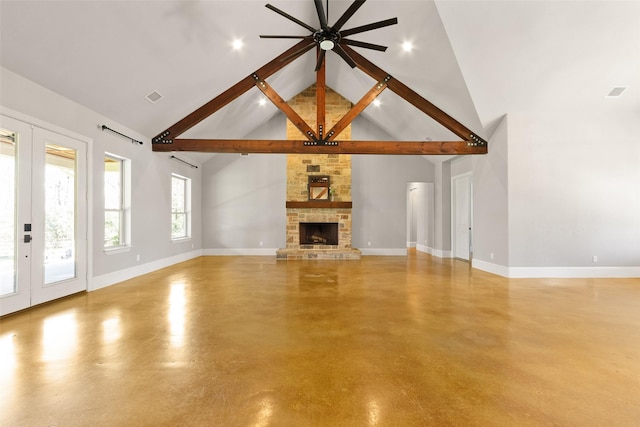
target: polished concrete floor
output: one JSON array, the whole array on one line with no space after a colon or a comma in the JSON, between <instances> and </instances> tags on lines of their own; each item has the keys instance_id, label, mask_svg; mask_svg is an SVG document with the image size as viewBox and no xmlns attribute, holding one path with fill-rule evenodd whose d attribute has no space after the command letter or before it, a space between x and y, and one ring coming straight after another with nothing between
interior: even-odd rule
<instances>
[{"instance_id":1,"label":"polished concrete floor","mask_svg":"<svg viewBox=\"0 0 640 427\"><path fill-rule=\"evenodd\" d=\"M407 257L364 257L359 261L276 261L274 257L202 257L88 294L81 294L0 319L0 425L9 426L491 426L640 426L640 279L510 280L471 269L467 263L414 254Z\"/></svg>"}]
</instances>

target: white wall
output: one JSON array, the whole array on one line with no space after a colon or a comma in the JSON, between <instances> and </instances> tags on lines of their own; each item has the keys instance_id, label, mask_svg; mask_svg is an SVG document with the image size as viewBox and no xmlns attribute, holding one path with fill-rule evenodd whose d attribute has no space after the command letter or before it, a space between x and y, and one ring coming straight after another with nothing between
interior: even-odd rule
<instances>
[{"instance_id":1,"label":"white wall","mask_svg":"<svg viewBox=\"0 0 640 427\"><path fill-rule=\"evenodd\" d=\"M206 254L219 255L240 254L250 254L275 255L275 250L285 247L286 229L286 177L287 160L285 154L252 154L244 156L237 154L215 154L203 167L202 207L203 219L203 245ZM279 114L248 136L263 139L286 139L286 122L283 114Z\"/></svg>"},{"instance_id":2,"label":"white wall","mask_svg":"<svg viewBox=\"0 0 640 427\"><path fill-rule=\"evenodd\" d=\"M451 161L445 161L434 164L434 202L435 216L434 220L435 224L434 253L435 256L448 258L452 256L451 249Z\"/></svg>"},{"instance_id":3,"label":"white wall","mask_svg":"<svg viewBox=\"0 0 640 427\"><path fill-rule=\"evenodd\" d=\"M510 277L634 277L640 276L640 143L640 118L633 114L623 115L604 112L565 112L561 114L541 113L515 113L505 116L489 142L489 155L473 157L474 197L474 267ZM469 161L463 160L451 167L458 172L469 170Z\"/></svg>"},{"instance_id":4,"label":"white wall","mask_svg":"<svg viewBox=\"0 0 640 427\"><path fill-rule=\"evenodd\" d=\"M363 254L398 254L406 252L407 211L406 206L406 186L408 182L434 182L434 165L422 156L382 155L352 155L352 196L353 202L352 231L352 246L363 250ZM359 116L352 124L352 140L388 140L392 139L373 123Z\"/></svg>"},{"instance_id":5,"label":"white wall","mask_svg":"<svg viewBox=\"0 0 640 427\"><path fill-rule=\"evenodd\" d=\"M150 137L133 131L103 116L3 68L0 68L0 106L68 130L92 139L91 149L92 155L89 161L92 207L93 214L89 219L92 230L92 246L89 253L93 281L90 277L90 286L101 287L163 266L196 254L201 247L200 169L194 169L169 159L168 153L155 153L151 152ZM132 164L132 247L130 251L108 256L103 250L103 228L104 220L103 183L104 155L106 151L130 159ZM193 212L192 239L179 243L172 243L170 239L170 179L172 171L191 178L194 195L192 208ZM128 140L99 129L102 124L143 141L143 145L133 144Z\"/></svg>"},{"instance_id":6,"label":"white wall","mask_svg":"<svg viewBox=\"0 0 640 427\"><path fill-rule=\"evenodd\" d=\"M205 164L203 179L203 245L207 253L216 254L248 253L247 249L269 250L275 257L275 250L285 246L286 226L286 155L276 154L252 154L245 156L237 154L217 154Z\"/></svg>"},{"instance_id":7,"label":"white wall","mask_svg":"<svg viewBox=\"0 0 640 427\"><path fill-rule=\"evenodd\" d=\"M509 140L509 263L511 267L640 267L640 115L630 114L564 112L560 114L508 114ZM592 256L598 256L598 263L593 262Z\"/></svg>"},{"instance_id":8,"label":"white wall","mask_svg":"<svg viewBox=\"0 0 640 427\"><path fill-rule=\"evenodd\" d=\"M422 157L418 156L365 155L353 155L352 160L352 188L353 210L352 225L353 231L352 246L362 249L376 249L380 250L399 249L406 250L407 213L406 190L407 182L419 181L424 182L433 182L433 165Z\"/></svg>"},{"instance_id":9,"label":"white wall","mask_svg":"<svg viewBox=\"0 0 640 427\"><path fill-rule=\"evenodd\" d=\"M473 157L472 169L473 173L473 262L474 266L481 264L483 269L506 275L506 269L509 265L509 254L508 179L508 122L505 116L489 141L489 151L487 155Z\"/></svg>"}]
</instances>

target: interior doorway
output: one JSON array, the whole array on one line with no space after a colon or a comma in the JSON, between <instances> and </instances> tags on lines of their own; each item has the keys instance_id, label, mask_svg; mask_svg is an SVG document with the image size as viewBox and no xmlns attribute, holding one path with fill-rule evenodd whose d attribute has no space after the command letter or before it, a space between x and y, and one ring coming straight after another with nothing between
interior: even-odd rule
<instances>
[{"instance_id":1,"label":"interior doorway","mask_svg":"<svg viewBox=\"0 0 640 427\"><path fill-rule=\"evenodd\" d=\"M407 183L407 248L415 248L417 244L418 215L420 208L420 201L421 195L419 191L418 183Z\"/></svg>"},{"instance_id":2,"label":"interior doorway","mask_svg":"<svg viewBox=\"0 0 640 427\"><path fill-rule=\"evenodd\" d=\"M432 253L434 234L434 183L422 182L408 182L406 185L406 209L407 215L406 220L407 248L414 248L422 252Z\"/></svg>"}]
</instances>

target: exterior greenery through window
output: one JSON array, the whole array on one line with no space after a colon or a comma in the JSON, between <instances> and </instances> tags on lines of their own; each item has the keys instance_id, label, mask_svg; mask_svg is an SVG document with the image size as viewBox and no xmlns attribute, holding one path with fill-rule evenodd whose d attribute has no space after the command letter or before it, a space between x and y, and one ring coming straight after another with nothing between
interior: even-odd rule
<instances>
[{"instance_id":1,"label":"exterior greenery through window","mask_svg":"<svg viewBox=\"0 0 640 427\"><path fill-rule=\"evenodd\" d=\"M190 237L191 227L191 179L174 174L172 174L172 189L171 231L171 239L181 239Z\"/></svg>"},{"instance_id":2,"label":"exterior greenery through window","mask_svg":"<svg viewBox=\"0 0 640 427\"><path fill-rule=\"evenodd\" d=\"M105 153L104 166L104 192L105 212L104 249L112 249L130 246L130 232L129 228L130 220L130 199L129 160Z\"/></svg>"}]
</instances>

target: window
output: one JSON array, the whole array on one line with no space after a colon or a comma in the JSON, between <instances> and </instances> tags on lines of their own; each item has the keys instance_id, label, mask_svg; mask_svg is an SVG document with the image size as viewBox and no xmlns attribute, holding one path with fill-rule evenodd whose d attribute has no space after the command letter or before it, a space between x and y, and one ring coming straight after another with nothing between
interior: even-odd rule
<instances>
[{"instance_id":1,"label":"window","mask_svg":"<svg viewBox=\"0 0 640 427\"><path fill-rule=\"evenodd\" d=\"M182 239L190 237L191 229L191 180L186 178L172 173L171 222L171 239Z\"/></svg>"},{"instance_id":2,"label":"window","mask_svg":"<svg viewBox=\"0 0 640 427\"><path fill-rule=\"evenodd\" d=\"M116 249L130 246L130 226L131 220L130 197L130 161L111 154L106 153L104 160L104 201L105 211L104 234L104 249Z\"/></svg>"}]
</instances>

